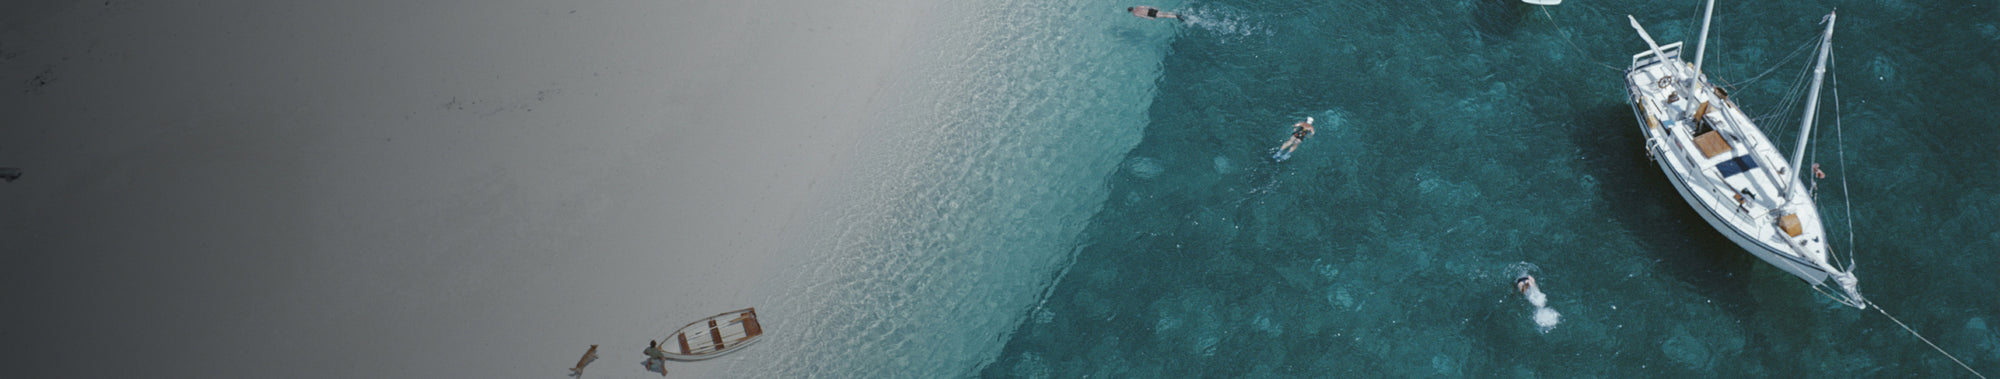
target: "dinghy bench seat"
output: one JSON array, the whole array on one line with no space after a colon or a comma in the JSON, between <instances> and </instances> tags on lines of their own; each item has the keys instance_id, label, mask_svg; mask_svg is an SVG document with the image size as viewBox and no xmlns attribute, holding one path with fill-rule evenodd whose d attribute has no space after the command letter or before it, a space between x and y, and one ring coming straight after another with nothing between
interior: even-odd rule
<instances>
[{"instance_id":1,"label":"dinghy bench seat","mask_svg":"<svg viewBox=\"0 0 2000 379\"><path fill-rule=\"evenodd\" d=\"M742 324L745 331L746 338L758 336L762 335L761 325L754 316L754 314L746 313L738 319L742 321Z\"/></svg>"}]
</instances>

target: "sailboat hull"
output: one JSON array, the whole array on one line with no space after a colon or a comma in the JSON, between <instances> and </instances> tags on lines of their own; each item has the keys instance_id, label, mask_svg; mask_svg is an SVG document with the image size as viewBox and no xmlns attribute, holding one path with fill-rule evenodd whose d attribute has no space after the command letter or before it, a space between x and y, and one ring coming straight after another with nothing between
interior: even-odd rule
<instances>
[{"instance_id":1,"label":"sailboat hull","mask_svg":"<svg viewBox=\"0 0 2000 379\"><path fill-rule=\"evenodd\" d=\"M1807 282L1816 284L1824 282L1829 274L1813 263L1799 259L1764 242L1730 222L1723 219L1719 212L1694 195L1687 183L1688 179L1679 172L1665 160L1655 159L1657 163L1681 196L1708 224L1740 247L1766 262ZM1643 112L1636 105L1635 112ZM1640 125L1644 125L1642 116Z\"/></svg>"}]
</instances>

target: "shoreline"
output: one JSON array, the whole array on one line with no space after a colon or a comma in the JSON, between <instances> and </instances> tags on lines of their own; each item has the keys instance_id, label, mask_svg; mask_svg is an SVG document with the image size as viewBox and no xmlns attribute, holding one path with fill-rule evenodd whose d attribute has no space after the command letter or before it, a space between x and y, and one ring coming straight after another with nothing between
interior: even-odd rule
<instances>
[{"instance_id":1,"label":"shoreline","mask_svg":"<svg viewBox=\"0 0 2000 379\"><path fill-rule=\"evenodd\" d=\"M1111 193L1104 182L1117 171L1145 128L1160 62L1178 30L1171 24L1135 18L1121 8L1083 2L1019 3L941 4L912 45L916 54L892 84L875 119L882 125L861 138L851 168L825 192L793 243L805 260L788 267L756 297L775 300L772 309L791 318L773 320L766 330L788 330L771 338L772 345L726 358L730 372L756 377L963 376L994 360L1076 249L1075 240Z\"/></svg>"}]
</instances>

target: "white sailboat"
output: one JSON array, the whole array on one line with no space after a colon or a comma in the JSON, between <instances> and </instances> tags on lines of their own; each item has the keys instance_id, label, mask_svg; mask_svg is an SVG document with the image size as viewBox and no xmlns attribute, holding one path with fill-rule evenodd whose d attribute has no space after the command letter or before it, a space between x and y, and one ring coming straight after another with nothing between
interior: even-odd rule
<instances>
[{"instance_id":1,"label":"white sailboat","mask_svg":"<svg viewBox=\"0 0 2000 379\"><path fill-rule=\"evenodd\" d=\"M1682 61L1681 42L1658 46L1635 18L1627 17L1650 49L1634 56L1625 76L1637 120L1646 138L1646 149L1685 200L1714 228L1757 257L1810 283L1815 290L1847 305L1866 309L1866 302L1856 288L1857 280L1850 268L1841 269L1832 258L1819 211L1798 170L1812 125L1830 48L1835 16L1831 12L1826 18L1798 142L1787 161L1746 114L1701 72L1702 46L1698 46L1693 65ZM1710 15L1704 15L1700 44L1705 45ZM1714 1L1710 0L1706 12L1712 13Z\"/></svg>"}]
</instances>

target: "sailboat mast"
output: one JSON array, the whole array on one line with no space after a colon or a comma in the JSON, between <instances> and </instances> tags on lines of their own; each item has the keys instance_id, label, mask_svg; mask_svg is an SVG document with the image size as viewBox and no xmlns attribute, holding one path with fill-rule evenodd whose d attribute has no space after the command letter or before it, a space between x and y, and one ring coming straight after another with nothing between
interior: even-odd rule
<instances>
[{"instance_id":1,"label":"sailboat mast","mask_svg":"<svg viewBox=\"0 0 2000 379\"><path fill-rule=\"evenodd\" d=\"M1805 170L1801 168L1802 160L1815 117L1819 95L1822 85L1827 61L1830 54L1831 44L1831 35L1833 31L1835 20L1835 13L1829 13L1826 19L1827 27L1824 32L1816 64L1814 70L1814 78L1810 88L1799 136L1790 161L1793 172L1792 185L1800 183ZM1788 199L1793 191L1786 191Z\"/></svg>"},{"instance_id":2,"label":"sailboat mast","mask_svg":"<svg viewBox=\"0 0 2000 379\"><path fill-rule=\"evenodd\" d=\"M1705 75L1700 75L1705 51L1706 40L1708 35L1713 8L1714 0L1709 0L1706 3L1701 31L1699 36L1695 61L1695 71L1698 77L1705 77Z\"/></svg>"}]
</instances>

